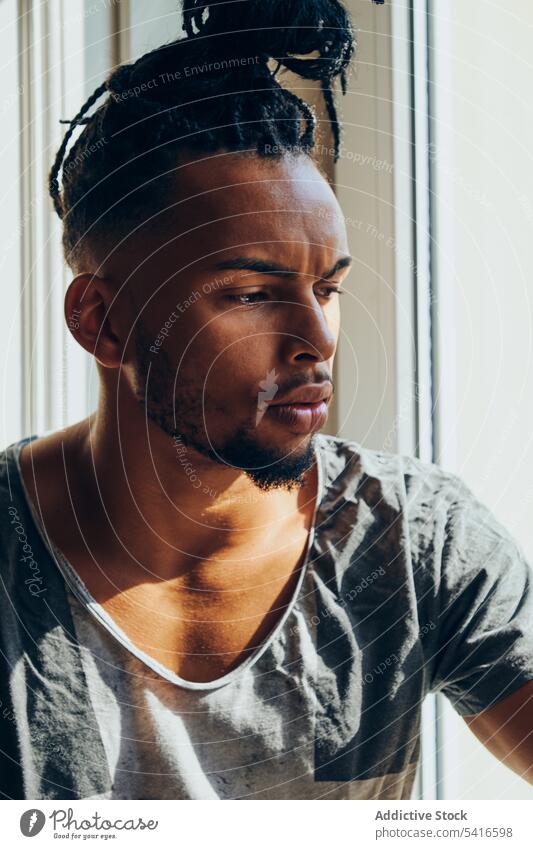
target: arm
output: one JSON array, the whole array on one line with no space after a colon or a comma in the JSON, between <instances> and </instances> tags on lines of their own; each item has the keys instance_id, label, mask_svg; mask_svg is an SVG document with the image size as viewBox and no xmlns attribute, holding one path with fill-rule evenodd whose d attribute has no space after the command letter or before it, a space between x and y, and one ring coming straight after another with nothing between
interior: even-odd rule
<instances>
[{"instance_id":1,"label":"arm","mask_svg":"<svg viewBox=\"0 0 533 849\"><path fill-rule=\"evenodd\" d=\"M533 679L491 707L475 715L464 715L463 718L470 729L489 751L503 763L533 785Z\"/></svg>"}]
</instances>

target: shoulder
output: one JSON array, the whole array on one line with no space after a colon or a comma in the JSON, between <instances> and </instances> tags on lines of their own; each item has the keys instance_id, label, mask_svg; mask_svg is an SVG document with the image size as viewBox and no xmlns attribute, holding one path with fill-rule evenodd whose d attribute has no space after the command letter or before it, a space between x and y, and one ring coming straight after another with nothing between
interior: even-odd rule
<instances>
[{"instance_id":1,"label":"shoulder","mask_svg":"<svg viewBox=\"0 0 533 849\"><path fill-rule=\"evenodd\" d=\"M335 524L351 530L356 537L362 536L356 526L365 527L365 539L392 553L400 547L405 550L412 568L420 564L423 572L436 566L453 554L455 559L468 552L478 561L498 543L514 551L516 546L509 532L459 475L435 463L424 461L409 455L364 447L356 441L320 434L320 446L325 474L324 508Z\"/></svg>"},{"instance_id":2,"label":"shoulder","mask_svg":"<svg viewBox=\"0 0 533 849\"><path fill-rule=\"evenodd\" d=\"M21 448L31 437L8 444L0 453L0 573L2 577L2 591L8 591L11 598L11 589L17 575L20 564L20 558L31 558L34 547L34 537L33 524L28 514L28 510L21 484L20 477L18 470L17 458Z\"/></svg>"},{"instance_id":3,"label":"shoulder","mask_svg":"<svg viewBox=\"0 0 533 849\"><path fill-rule=\"evenodd\" d=\"M0 453L0 544L5 558L6 549L13 543L14 529L20 535L21 527L28 528L28 533L34 535L33 508L35 501L33 497L34 489L33 483L36 472L42 464L42 460L48 456L56 434L48 433L41 436L36 433L6 445ZM57 480L57 473L50 468L47 480Z\"/></svg>"},{"instance_id":4,"label":"shoulder","mask_svg":"<svg viewBox=\"0 0 533 849\"><path fill-rule=\"evenodd\" d=\"M341 492L352 492L356 489L360 497L379 503L379 499L387 496L411 511L422 510L437 503L450 505L460 496L465 496L467 491L461 477L437 464L419 459L410 455L365 447L356 441L319 433L319 449L322 456L327 486Z\"/></svg>"},{"instance_id":5,"label":"shoulder","mask_svg":"<svg viewBox=\"0 0 533 849\"><path fill-rule=\"evenodd\" d=\"M515 602L533 581L530 564L512 531L497 518L494 512L470 487L461 476L438 465L408 455L366 448L355 441L320 435L324 468L328 471L323 505L325 533L334 541L333 549L338 552L347 549L351 559L365 566L379 562L386 569L388 590L393 576L398 576L403 588L398 587L399 594L413 582L420 605L429 607L437 598L444 609L456 598L463 609L470 596L486 597L493 594L493 607L503 596Z\"/></svg>"},{"instance_id":6,"label":"shoulder","mask_svg":"<svg viewBox=\"0 0 533 849\"><path fill-rule=\"evenodd\" d=\"M6 515L12 513L20 500L20 476L18 470L18 466L17 459L23 446L34 437L26 437L9 444L0 451L0 528L5 525Z\"/></svg>"},{"instance_id":7,"label":"shoulder","mask_svg":"<svg viewBox=\"0 0 533 849\"><path fill-rule=\"evenodd\" d=\"M80 424L75 424L61 430L53 430L23 438L5 448L1 455L0 484L0 498L19 496L26 506L39 504L39 510L45 517L61 510L60 503L64 495L64 489L62 472L64 464L64 455L69 445L77 439L80 431Z\"/></svg>"}]
</instances>

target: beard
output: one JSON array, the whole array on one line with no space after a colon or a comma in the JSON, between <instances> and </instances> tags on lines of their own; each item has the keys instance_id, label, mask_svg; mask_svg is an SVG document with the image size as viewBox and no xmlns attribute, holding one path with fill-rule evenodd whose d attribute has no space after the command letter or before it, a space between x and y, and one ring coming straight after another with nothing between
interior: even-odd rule
<instances>
[{"instance_id":1,"label":"beard","mask_svg":"<svg viewBox=\"0 0 533 849\"><path fill-rule=\"evenodd\" d=\"M149 350L152 340L138 321L135 328L136 366L135 395L138 402L145 410L146 417L160 428L175 443L179 440L182 444L218 464L244 472L257 488L264 491L280 488L290 490L303 487L306 482L305 476L315 463L316 433L312 434L308 441L296 451L286 452L276 446L262 444L256 425L237 425L232 435L222 440L213 440L207 435L205 425L205 396L197 382L178 375L162 347L152 356ZM214 409L221 414L224 408L214 405Z\"/></svg>"}]
</instances>

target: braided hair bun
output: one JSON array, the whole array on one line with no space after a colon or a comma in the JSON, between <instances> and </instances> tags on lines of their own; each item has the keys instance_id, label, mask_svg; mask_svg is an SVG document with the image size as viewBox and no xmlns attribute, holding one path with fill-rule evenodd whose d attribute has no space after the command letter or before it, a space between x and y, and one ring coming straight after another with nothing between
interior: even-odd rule
<instances>
[{"instance_id":1,"label":"braided hair bun","mask_svg":"<svg viewBox=\"0 0 533 849\"><path fill-rule=\"evenodd\" d=\"M63 244L67 262L75 268L90 241L132 225L139 216L147 217L170 189L179 151L249 150L263 156L282 155L284 151L311 152L316 122L313 110L306 102L277 81L276 72L281 65L303 78L320 81L333 129L337 157L341 140L332 90L333 80L339 76L346 91L346 73L354 52L354 34L348 13L341 0L211 0L183 0L183 29L186 35L141 56L135 63L119 65L93 93L72 120L49 173L49 188L56 212L63 220ZM65 159L66 147L78 124L86 125ZM85 114L105 92L107 100L90 117ZM63 166L62 193L57 175ZM170 176L154 182L163 173Z\"/></svg>"}]
</instances>

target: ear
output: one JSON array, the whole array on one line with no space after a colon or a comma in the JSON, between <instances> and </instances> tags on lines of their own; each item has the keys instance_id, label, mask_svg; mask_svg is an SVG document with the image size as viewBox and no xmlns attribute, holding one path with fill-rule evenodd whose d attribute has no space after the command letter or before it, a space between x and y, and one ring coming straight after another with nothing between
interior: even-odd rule
<instances>
[{"instance_id":1,"label":"ear","mask_svg":"<svg viewBox=\"0 0 533 849\"><path fill-rule=\"evenodd\" d=\"M87 273L82 273L73 279L66 292L64 304L66 321L71 333L78 343L87 351L103 366L109 368L118 368L128 362L132 345L130 333L129 310L128 300L120 291L120 285L107 279Z\"/></svg>"}]
</instances>

